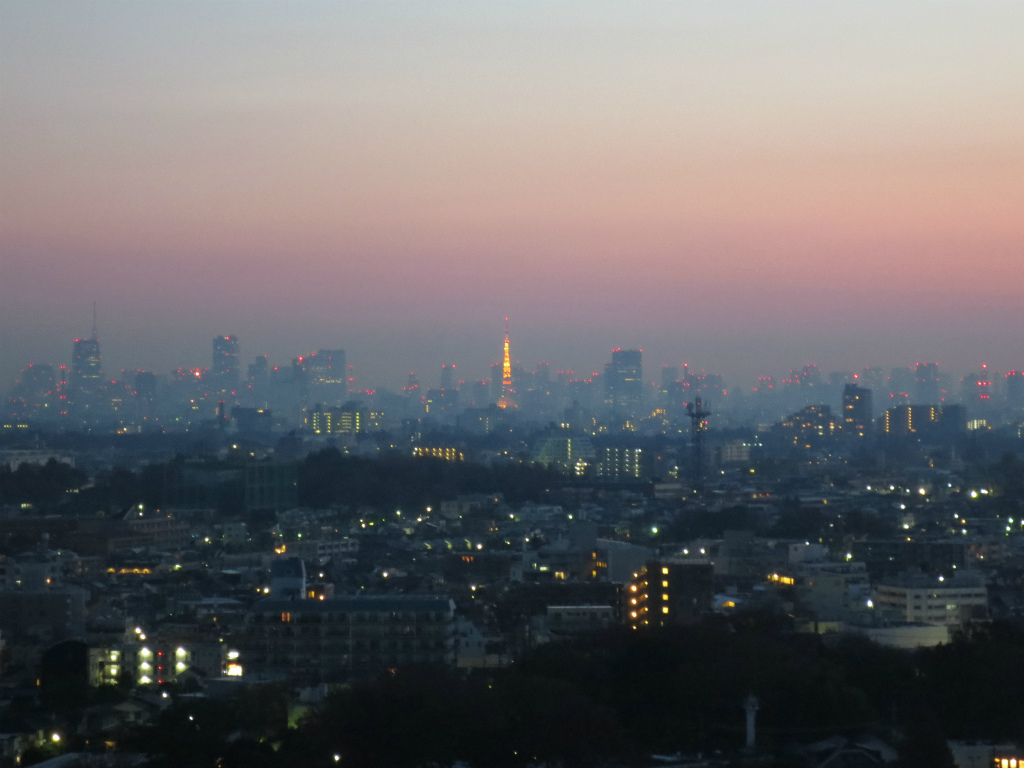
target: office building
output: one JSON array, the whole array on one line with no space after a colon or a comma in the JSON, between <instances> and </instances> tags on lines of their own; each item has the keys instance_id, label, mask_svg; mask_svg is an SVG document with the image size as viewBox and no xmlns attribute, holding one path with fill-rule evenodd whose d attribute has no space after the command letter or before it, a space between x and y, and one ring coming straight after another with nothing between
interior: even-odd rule
<instances>
[{"instance_id":1,"label":"office building","mask_svg":"<svg viewBox=\"0 0 1024 768\"><path fill-rule=\"evenodd\" d=\"M456 384L455 374L456 372L456 368L455 364L442 364L440 378L440 389L446 391L454 389Z\"/></svg>"},{"instance_id":2,"label":"office building","mask_svg":"<svg viewBox=\"0 0 1024 768\"><path fill-rule=\"evenodd\" d=\"M1007 406L1014 412L1021 411L1024 407L1024 371L1013 370L1006 373L1004 377L1005 383L1005 396Z\"/></svg>"},{"instance_id":3,"label":"office building","mask_svg":"<svg viewBox=\"0 0 1024 768\"><path fill-rule=\"evenodd\" d=\"M247 377L251 387L261 385L267 381L269 374L269 367L268 356L262 355L256 357L254 362L248 366L247 373Z\"/></svg>"},{"instance_id":4,"label":"office building","mask_svg":"<svg viewBox=\"0 0 1024 768\"><path fill-rule=\"evenodd\" d=\"M640 410L642 399L642 350L625 350L618 348L612 351L612 360L605 364L605 404L618 415L626 416L637 415Z\"/></svg>"},{"instance_id":5,"label":"office building","mask_svg":"<svg viewBox=\"0 0 1024 768\"><path fill-rule=\"evenodd\" d=\"M321 349L314 353L301 358L309 387L311 399L327 406L339 406L349 398L349 377L345 349Z\"/></svg>"},{"instance_id":6,"label":"office building","mask_svg":"<svg viewBox=\"0 0 1024 768\"><path fill-rule=\"evenodd\" d=\"M240 372L239 359L239 343L236 336L227 335L215 337L212 343L212 363L210 372L216 382L225 389L237 387Z\"/></svg>"},{"instance_id":7,"label":"office building","mask_svg":"<svg viewBox=\"0 0 1024 768\"><path fill-rule=\"evenodd\" d=\"M100 342L95 336L95 327L93 338L74 340L73 355L73 375L74 389L76 393L94 394L100 390L102 383L102 369L100 347Z\"/></svg>"},{"instance_id":8,"label":"office building","mask_svg":"<svg viewBox=\"0 0 1024 768\"><path fill-rule=\"evenodd\" d=\"M921 404L938 404L942 399L938 367L937 363L916 363L914 371L915 376L914 385L914 402Z\"/></svg>"},{"instance_id":9,"label":"office building","mask_svg":"<svg viewBox=\"0 0 1024 768\"><path fill-rule=\"evenodd\" d=\"M959 625L972 618L988 618L988 594L982 578L972 574L960 574L951 578L936 577L923 574L904 574L896 577L890 577L877 585L873 601L877 609L887 608L899 611L903 620L910 622L922 622L934 624Z\"/></svg>"}]
</instances>

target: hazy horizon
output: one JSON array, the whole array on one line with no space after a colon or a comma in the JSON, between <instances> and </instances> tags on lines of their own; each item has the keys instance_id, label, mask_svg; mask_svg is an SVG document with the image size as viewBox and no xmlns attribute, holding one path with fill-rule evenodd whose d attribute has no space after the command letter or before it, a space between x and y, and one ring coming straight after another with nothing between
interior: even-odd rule
<instances>
[{"instance_id":1,"label":"hazy horizon","mask_svg":"<svg viewBox=\"0 0 1024 768\"><path fill-rule=\"evenodd\" d=\"M823 372L935 362L950 371L1022 368L1024 249L1024 5L1017 3L652 4L648 3L368 4L241 2L3 2L0 8L0 383L7 386L28 362L68 363L73 338L88 334L96 300L105 370L208 365L213 335L238 334L244 364L260 353L279 364L318 348L345 348L363 383L400 388L410 369L430 384L442 362L455 362L467 379L481 378L500 355L505 315L511 318L514 356L529 369L542 360L580 372L600 369L614 347L643 347L647 380L666 362L721 372L732 386L815 362Z\"/></svg>"}]
</instances>

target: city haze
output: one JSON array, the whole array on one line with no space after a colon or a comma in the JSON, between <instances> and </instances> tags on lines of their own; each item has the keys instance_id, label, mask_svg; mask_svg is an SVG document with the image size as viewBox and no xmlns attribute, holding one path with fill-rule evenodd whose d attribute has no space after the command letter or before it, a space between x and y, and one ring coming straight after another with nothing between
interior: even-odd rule
<instances>
[{"instance_id":1,"label":"city haze","mask_svg":"<svg viewBox=\"0 0 1024 768\"><path fill-rule=\"evenodd\" d=\"M796 5L531 4L446 7L172 3L5 3L0 8L0 140L0 322L3 328L0 379L6 386L28 362L68 363L72 339L88 334L96 300L106 371L207 365L211 336L238 334L244 361L265 353L278 365L320 347L345 347L363 385L399 387L410 369L431 380L442 362L455 362L468 379L482 378L499 355L506 314L512 319L513 355L528 368L543 360L579 371L600 369L612 347L644 347L649 369L682 362L720 372L736 383L816 362L823 371L936 360L947 370L1020 367L1020 285L1024 270L1024 101L1024 8L1016 4Z\"/></svg>"}]
</instances>

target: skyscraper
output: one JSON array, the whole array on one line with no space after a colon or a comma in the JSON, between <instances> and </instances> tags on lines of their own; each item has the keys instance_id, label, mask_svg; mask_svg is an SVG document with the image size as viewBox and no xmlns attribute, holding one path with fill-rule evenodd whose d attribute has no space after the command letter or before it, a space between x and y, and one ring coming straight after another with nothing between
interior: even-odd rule
<instances>
[{"instance_id":1,"label":"skyscraper","mask_svg":"<svg viewBox=\"0 0 1024 768\"><path fill-rule=\"evenodd\" d=\"M321 349L302 358L310 389L311 398L315 401L332 406L339 406L348 399L349 392L346 353L344 349Z\"/></svg>"},{"instance_id":2,"label":"skyscraper","mask_svg":"<svg viewBox=\"0 0 1024 768\"><path fill-rule=\"evenodd\" d=\"M1024 371L1013 370L1006 373L1004 377L1006 386L1005 392L1006 402L1010 409L1017 411L1024 409Z\"/></svg>"},{"instance_id":3,"label":"skyscraper","mask_svg":"<svg viewBox=\"0 0 1024 768\"><path fill-rule=\"evenodd\" d=\"M498 406L503 409L518 408L513 387L510 353L510 343L508 325L508 319L506 316L506 324L503 355L502 382L501 392L497 402Z\"/></svg>"},{"instance_id":4,"label":"skyscraper","mask_svg":"<svg viewBox=\"0 0 1024 768\"><path fill-rule=\"evenodd\" d=\"M96 319L96 306L94 302L93 309L93 322L90 339L75 339L73 351L74 357L73 369L74 377L73 382L75 391L89 394L97 393L102 383L102 373L101 358Z\"/></svg>"},{"instance_id":5,"label":"skyscraper","mask_svg":"<svg viewBox=\"0 0 1024 768\"><path fill-rule=\"evenodd\" d=\"M605 403L617 414L626 416L638 414L641 405L642 393L642 350L625 350L618 348L612 351L612 360L605 364Z\"/></svg>"},{"instance_id":6,"label":"skyscraper","mask_svg":"<svg viewBox=\"0 0 1024 768\"><path fill-rule=\"evenodd\" d=\"M239 345L237 337L228 335L215 337L212 343L212 358L211 373L215 380L224 388L236 387L239 377Z\"/></svg>"},{"instance_id":7,"label":"skyscraper","mask_svg":"<svg viewBox=\"0 0 1024 768\"><path fill-rule=\"evenodd\" d=\"M347 393L347 373L346 353L344 349L321 349L314 353L303 358L312 384L324 386L335 385Z\"/></svg>"},{"instance_id":8,"label":"skyscraper","mask_svg":"<svg viewBox=\"0 0 1024 768\"><path fill-rule=\"evenodd\" d=\"M251 386L261 385L266 382L269 374L269 364L267 355L256 356L255 362L249 365L247 371L247 376Z\"/></svg>"},{"instance_id":9,"label":"skyscraper","mask_svg":"<svg viewBox=\"0 0 1024 768\"><path fill-rule=\"evenodd\" d=\"M853 384L845 384L842 398L843 420L843 428L847 433L862 437L868 434L872 420L872 390Z\"/></svg>"},{"instance_id":10,"label":"skyscraper","mask_svg":"<svg viewBox=\"0 0 1024 768\"><path fill-rule=\"evenodd\" d=\"M455 387L455 379L454 379L456 368L455 364L442 364L441 368L440 383L440 388L443 390L453 390Z\"/></svg>"},{"instance_id":11,"label":"skyscraper","mask_svg":"<svg viewBox=\"0 0 1024 768\"><path fill-rule=\"evenodd\" d=\"M918 404L936 404L940 402L940 386L938 366L936 363L915 363L914 402Z\"/></svg>"}]
</instances>

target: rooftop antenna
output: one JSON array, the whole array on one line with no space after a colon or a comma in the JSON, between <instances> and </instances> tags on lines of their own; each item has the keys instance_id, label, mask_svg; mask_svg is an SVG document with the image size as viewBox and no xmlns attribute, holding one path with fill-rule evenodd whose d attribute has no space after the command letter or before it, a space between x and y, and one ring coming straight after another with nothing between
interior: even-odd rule
<instances>
[{"instance_id":1,"label":"rooftop antenna","mask_svg":"<svg viewBox=\"0 0 1024 768\"><path fill-rule=\"evenodd\" d=\"M93 303L93 321L91 334L91 338L95 340L98 338L97 321L97 306L95 300Z\"/></svg>"}]
</instances>

